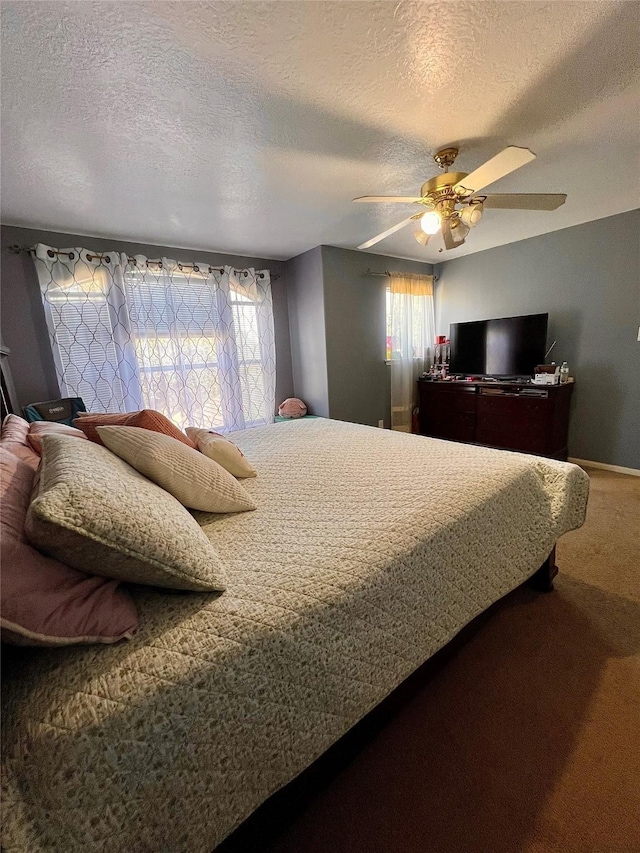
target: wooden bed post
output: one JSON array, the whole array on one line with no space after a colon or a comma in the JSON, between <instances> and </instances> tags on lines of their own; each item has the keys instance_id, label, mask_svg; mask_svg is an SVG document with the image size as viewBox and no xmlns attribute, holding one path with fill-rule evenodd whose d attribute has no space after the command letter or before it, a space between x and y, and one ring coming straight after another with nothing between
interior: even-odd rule
<instances>
[{"instance_id":1,"label":"wooden bed post","mask_svg":"<svg viewBox=\"0 0 640 853\"><path fill-rule=\"evenodd\" d=\"M529 580L529 585L535 590L543 592L549 592L553 590L553 581L558 572L558 568L555 562L556 548L554 547L547 559Z\"/></svg>"}]
</instances>

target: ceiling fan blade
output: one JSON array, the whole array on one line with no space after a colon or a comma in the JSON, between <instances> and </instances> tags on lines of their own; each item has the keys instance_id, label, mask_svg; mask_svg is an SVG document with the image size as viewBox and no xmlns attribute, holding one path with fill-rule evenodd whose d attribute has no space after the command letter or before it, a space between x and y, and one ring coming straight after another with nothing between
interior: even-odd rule
<instances>
[{"instance_id":1,"label":"ceiling fan blade","mask_svg":"<svg viewBox=\"0 0 640 853\"><path fill-rule=\"evenodd\" d=\"M462 195L469 195L475 193L502 178L535 159L535 155L528 149L513 146L509 146L468 175L453 187L454 191Z\"/></svg>"},{"instance_id":2,"label":"ceiling fan blade","mask_svg":"<svg viewBox=\"0 0 640 853\"><path fill-rule=\"evenodd\" d=\"M351 201L362 203L413 203L422 201L422 197L410 197L388 196L364 196L355 198Z\"/></svg>"},{"instance_id":3,"label":"ceiling fan blade","mask_svg":"<svg viewBox=\"0 0 640 853\"><path fill-rule=\"evenodd\" d=\"M374 237L357 247L360 250L368 248L396 232L407 225L412 221L423 214L419 214L418 216L414 215L405 219L399 223Z\"/></svg>"},{"instance_id":4,"label":"ceiling fan blade","mask_svg":"<svg viewBox=\"0 0 640 853\"><path fill-rule=\"evenodd\" d=\"M484 208L505 209L541 210L548 211L555 210L565 203L567 196L566 194L490 194L485 197Z\"/></svg>"}]
</instances>

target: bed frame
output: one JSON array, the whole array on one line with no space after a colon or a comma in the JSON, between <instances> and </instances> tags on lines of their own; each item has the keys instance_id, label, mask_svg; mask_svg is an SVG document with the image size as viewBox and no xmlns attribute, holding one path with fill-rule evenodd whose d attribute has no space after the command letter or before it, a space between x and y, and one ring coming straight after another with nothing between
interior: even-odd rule
<instances>
[{"instance_id":1,"label":"bed frame","mask_svg":"<svg viewBox=\"0 0 640 853\"><path fill-rule=\"evenodd\" d=\"M556 555L556 549L555 545L548 558L536 572L527 582L529 586L537 591L545 592L549 592L553 590L553 582L559 571L555 561Z\"/></svg>"},{"instance_id":2,"label":"bed frame","mask_svg":"<svg viewBox=\"0 0 640 853\"><path fill-rule=\"evenodd\" d=\"M214 853L245 853L249 850L257 853L276 838L304 809L307 804L358 754L414 695L440 671L443 667L521 587L494 603L465 626L455 637L414 672L387 697L291 782L270 797L215 849ZM551 592L558 570L555 560L556 546L539 569L523 584L538 592Z\"/></svg>"}]
</instances>

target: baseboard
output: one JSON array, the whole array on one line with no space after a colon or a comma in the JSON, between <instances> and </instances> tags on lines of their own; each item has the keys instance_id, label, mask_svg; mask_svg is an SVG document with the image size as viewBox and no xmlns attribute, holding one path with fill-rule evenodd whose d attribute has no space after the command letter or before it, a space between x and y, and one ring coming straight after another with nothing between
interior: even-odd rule
<instances>
[{"instance_id":1,"label":"baseboard","mask_svg":"<svg viewBox=\"0 0 640 853\"><path fill-rule=\"evenodd\" d=\"M640 476L640 469L621 466L586 460L569 457L568 461L583 467L589 467L606 470L618 473L634 476Z\"/></svg>"}]
</instances>

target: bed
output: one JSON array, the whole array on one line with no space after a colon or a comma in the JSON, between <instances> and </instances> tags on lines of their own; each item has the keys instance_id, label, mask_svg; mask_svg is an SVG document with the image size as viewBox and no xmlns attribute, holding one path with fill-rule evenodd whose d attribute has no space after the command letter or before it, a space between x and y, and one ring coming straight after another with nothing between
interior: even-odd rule
<instances>
[{"instance_id":1,"label":"bed","mask_svg":"<svg viewBox=\"0 0 640 853\"><path fill-rule=\"evenodd\" d=\"M133 640L110 646L20 650L19 666L3 689L3 752L4 850L8 853L73 853L77 851L209 853L266 799L300 773L472 619L537 572L563 533L583 524L588 490L587 474L570 464L317 418L263 427L236 434L233 438L260 472L258 478L243 482L258 504L257 511L225 516L194 514L227 563L228 588L221 596L133 587L142 627Z\"/></svg>"}]
</instances>

